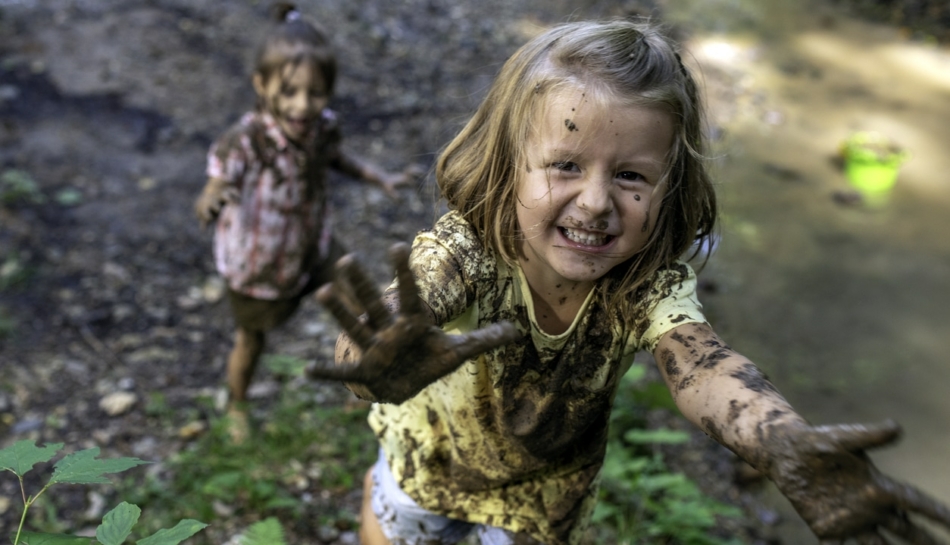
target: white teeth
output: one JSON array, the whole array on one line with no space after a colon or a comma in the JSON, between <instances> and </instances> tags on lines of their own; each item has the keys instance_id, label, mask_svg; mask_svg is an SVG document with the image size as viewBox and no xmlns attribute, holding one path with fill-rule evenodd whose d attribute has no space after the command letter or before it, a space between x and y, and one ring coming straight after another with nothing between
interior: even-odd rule
<instances>
[{"instance_id":1,"label":"white teeth","mask_svg":"<svg viewBox=\"0 0 950 545\"><path fill-rule=\"evenodd\" d=\"M604 244L607 242L608 236L606 235L575 231L567 228L563 228L563 231L566 237L571 240L580 244L591 246L599 246Z\"/></svg>"}]
</instances>

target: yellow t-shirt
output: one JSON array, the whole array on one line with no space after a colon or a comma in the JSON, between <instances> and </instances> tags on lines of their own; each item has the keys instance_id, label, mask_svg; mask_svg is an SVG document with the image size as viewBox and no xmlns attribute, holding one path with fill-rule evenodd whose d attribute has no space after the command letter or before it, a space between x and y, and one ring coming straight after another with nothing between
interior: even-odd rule
<instances>
[{"instance_id":1,"label":"yellow t-shirt","mask_svg":"<svg viewBox=\"0 0 950 545\"><path fill-rule=\"evenodd\" d=\"M604 458L610 408L619 382L639 350L653 350L662 334L686 322L706 322L695 294L695 274L685 262L658 272L630 303L635 306L634 330L624 330L620 315L607 315L594 287L568 330L558 335L545 334L536 323L529 288L519 268L511 268L483 246L472 227L454 211L443 216L430 231L422 232L414 240L410 262L422 296L446 332L462 333L507 319L526 334L520 340L478 356L400 405L374 404L369 418L399 486L423 508L453 518L524 532L549 545L576 545L595 506L599 471Z\"/></svg>"}]
</instances>

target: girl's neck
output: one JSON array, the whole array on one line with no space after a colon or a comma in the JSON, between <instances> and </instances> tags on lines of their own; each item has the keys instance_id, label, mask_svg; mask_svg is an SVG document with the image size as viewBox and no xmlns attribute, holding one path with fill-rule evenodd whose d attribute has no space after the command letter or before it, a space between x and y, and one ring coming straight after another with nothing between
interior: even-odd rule
<instances>
[{"instance_id":1,"label":"girl's neck","mask_svg":"<svg viewBox=\"0 0 950 545\"><path fill-rule=\"evenodd\" d=\"M594 286L594 282L576 282L548 276L535 271L530 267L524 267L525 263L521 262L521 268L528 285L532 299L536 321L541 330L550 335L557 335L565 332L570 327Z\"/></svg>"}]
</instances>

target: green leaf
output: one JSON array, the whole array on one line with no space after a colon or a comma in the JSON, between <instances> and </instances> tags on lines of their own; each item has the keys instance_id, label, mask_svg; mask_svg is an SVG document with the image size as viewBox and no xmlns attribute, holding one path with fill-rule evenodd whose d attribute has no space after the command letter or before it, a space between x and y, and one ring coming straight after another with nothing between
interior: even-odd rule
<instances>
[{"instance_id":1,"label":"green leaf","mask_svg":"<svg viewBox=\"0 0 950 545\"><path fill-rule=\"evenodd\" d=\"M60 205L67 206L73 206L81 203L83 199L83 195L78 189L72 188L66 188L59 191L55 194L55 199Z\"/></svg>"},{"instance_id":2,"label":"green leaf","mask_svg":"<svg viewBox=\"0 0 950 545\"><path fill-rule=\"evenodd\" d=\"M181 521L173 529L163 529L150 536L136 542L137 545L176 545L192 536L207 526L207 524L191 519L186 519Z\"/></svg>"},{"instance_id":3,"label":"green leaf","mask_svg":"<svg viewBox=\"0 0 950 545\"><path fill-rule=\"evenodd\" d=\"M7 470L11 471L20 477L31 470L36 463L45 462L53 458L59 450L63 447L63 443L57 443L48 445L42 448L37 447L33 441L27 440L21 440L6 448L0 450L0 470Z\"/></svg>"},{"instance_id":4,"label":"green leaf","mask_svg":"<svg viewBox=\"0 0 950 545\"><path fill-rule=\"evenodd\" d=\"M270 517L251 525L239 542L240 545L286 545L283 529L278 520L274 517Z\"/></svg>"},{"instance_id":5,"label":"green leaf","mask_svg":"<svg viewBox=\"0 0 950 545\"><path fill-rule=\"evenodd\" d=\"M103 545L122 545L131 532L132 527L136 524L142 511L138 506L126 502L122 502L116 507L105 515L101 523L96 531L96 538Z\"/></svg>"},{"instance_id":6,"label":"green leaf","mask_svg":"<svg viewBox=\"0 0 950 545\"><path fill-rule=\"evenodd\" d=\"M647 430L639 429L632 429L623 434L624 439L629 442L635 444L681 444L689 441L689 434L683 431L664 429Z\"/></svg>"},{"instance_id":7,"label":"green leaf","mask_svg":"<svg viewBox=\"0 0 950 545\"><path fill-rule=\"evenodd\" d=\"M294 356L279 354L266 355L262 358L262 362L267 369L274 373L291 377L299 376L303 376L308 363L307 361Z\"/></svg>"},{"instance_id":8,"label":"green leaf","mask_svg":"<svg viewBox=\"0 0 950 545\"><path fill-rule=\"evenodd\" d=\"M73 453L58 461L55 465L55 470L49 483L90 484L94 483L107 484L111 482L102 474L120 472L139 465L150 463L136 458L124 457L101 460L94 459L99 453L99 448L95 447Z\"/></svg>"},{"instance_id":9,"label":"green leaf","mask_svg":"<svg viewBox=\"0 0 950 545\"><path fill-rule=\"evenodd\" d=\"M622 382L627 385L631 385L638 384L646 375L647 369L644 363L634 362L627 372L622 377Z\"/></svg>"},{"instance_id":10,"label":"green leaf","mask_svg":"<svg viewBox=\"0 0 950 545\"><path fill-rule=\"evenodd\" d=\"M75 536L63 534L49 534L24 531L20 536L20 545L90 545L92 542L91 538L79 536Z\"/></svg>"}]
</instances>

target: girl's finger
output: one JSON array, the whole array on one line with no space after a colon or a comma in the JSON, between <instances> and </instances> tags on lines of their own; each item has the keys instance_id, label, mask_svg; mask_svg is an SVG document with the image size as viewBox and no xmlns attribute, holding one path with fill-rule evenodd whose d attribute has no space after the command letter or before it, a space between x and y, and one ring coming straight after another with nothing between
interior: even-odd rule
<instances>
[{"instance_id":1,"label":"girl's finger","mask_svg":"<svg viewBox=\"0 0 950 545\"><path fill-rule=\"evenodd\" d=\"M418 290L412 273L409 264L410 246L404 243L399 243L394 245L390 249L390 258L395 268L398 281L400 312L405 315L410 316L415 316L423 313L422 301L419 297Z\"/></svg>"},{"instance_id":2,"label":"girl's finger","mask_svg":"<svg viewBox=\"0 0 950 545\"><path fill-rule=\"evenodd\" d=\"M325 284L318 289L316 293L316 297L331 313L338 322L342 328L356 345L365 350L371 345L373 337L373 331L355 317L336 294L334 284Z\"/></svg>"},{"instance_id":3,"label":"girl's finger","mask_svg":"<svg viewBox=\"0 0 950 545\"><path fill-rule=\"evenodd\" d=\"M316 362L309 365L306 369L306 374L309 378L324 380L333 380L351 382L361 382L362 376L361 370L358 365L354 364L348 365L336 365Z\"/></svg>"},{"instance_id":4,"label":"girl's finger","mask_svg":"<svg viewBox=\"0 0 950 545\"><path fill-rule=\"evenodd\" d=\"M472 357L497 347L511 342L520 338L521 334L511 322L501 322L455 337L456 343L453 348L460 361L464 361Z\"/></svg>"},{"instance_id":5,"label":"girl's finger","mask_svg":"<svg viewBox=\"0 0 950 545\"><path fill-rule=\"evenodd\" d=\"M824 440L816 441L816 445L827 445L831 448L841 448L853 452L871 449L887 445L897 440L902 432L899 424L892 420L887 420L881 423L868 425L858 424L846 424L814 427L812 431Z\"/></svg>"},{"instance_id":6,"label":"girl's finger","mask_svg":"<svg viewBox=\"0 0 950 545\"><path fill-rule=\"evenodd\" d=\"M381 302L382 293L359 262L351 255L347 255L337 261L337 269L338 278L346 280L352 288L353 294L366 311L370 326L377 329L381 329L392 322L392 317L390 313Z\"/></svg>"},{"instance_id":7,"label":"girl's finger","mask_svg":"<svg viewBox=\"0 0 950 545\"><path fill-rule=\"evenodd\" d=\"M894 481L883 476L878 478L878 485L889 495L896 506L905 511L920 514L950 529L950 508L916 488L910 485Z\"/></svg>"},{"instance_id":8,"label":"girl's finger","mask_svg":"<svg viewBox=\"0 0 950 545\"><path fill-rule=\"evenodd\" d=\"M906 515L893 515L881 521L880 525L908 543L916 545L942 545L942 542L933 537L930 533L915 524L908 519Z\"/></svg>"}]
</instances>

